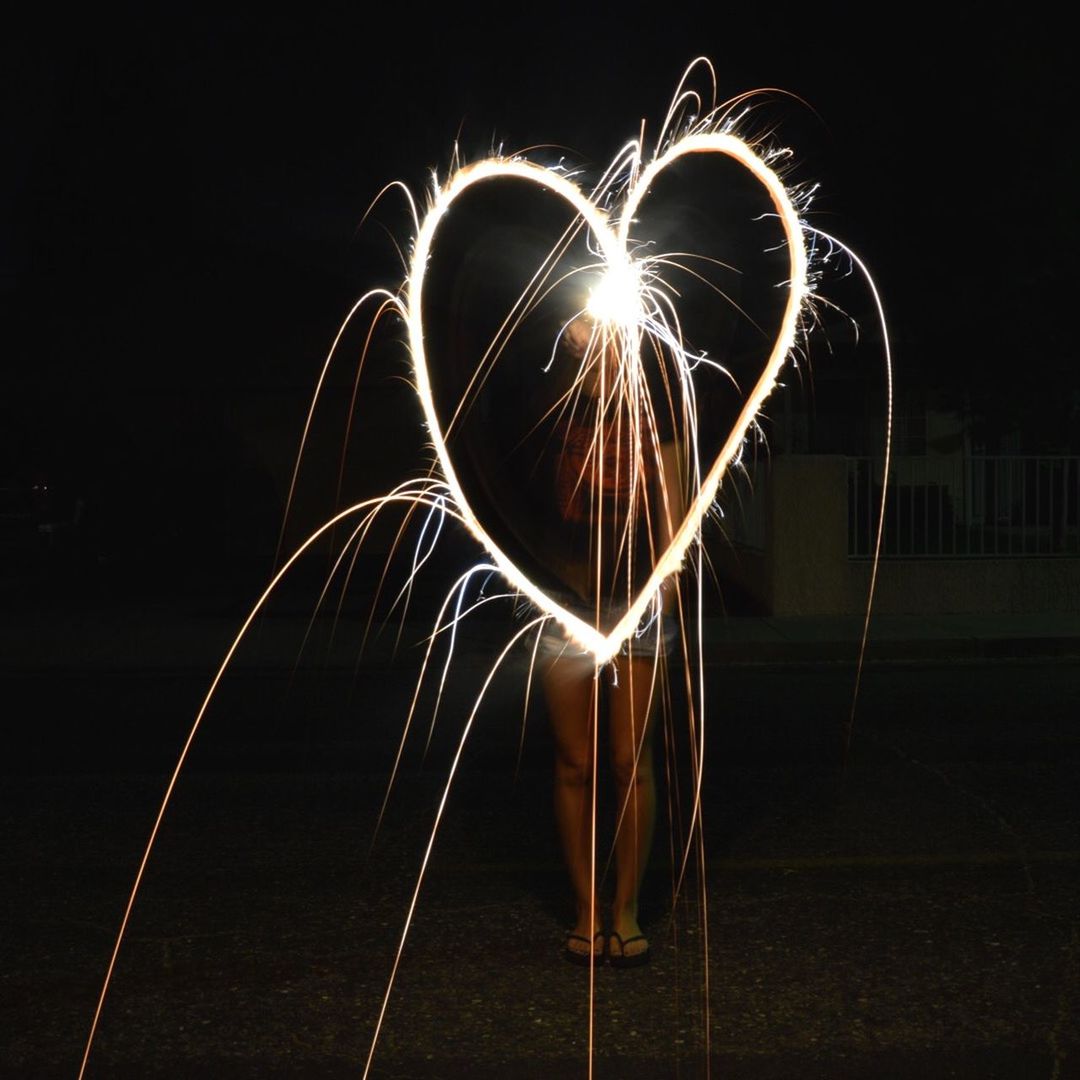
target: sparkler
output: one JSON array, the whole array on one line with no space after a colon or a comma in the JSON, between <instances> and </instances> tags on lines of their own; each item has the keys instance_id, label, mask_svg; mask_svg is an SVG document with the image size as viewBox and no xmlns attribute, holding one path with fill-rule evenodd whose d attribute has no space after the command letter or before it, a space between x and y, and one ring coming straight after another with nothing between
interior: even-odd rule
<instances>
[{"instance_id":1,"label":"sparkler","mask_svg":"<svg viewBox=\"0 0 1080 1080\"><path fill-rule=\"evenodd\" d=\"M489 562L468 572L455 584L436 619L389 783L394 780L437 640L451 639L438 687L445 685L458 624L490 597L466 604L466 588L477 574L500 573L510 594L528 600L534 613L499 654L463 729L419 871L368 1055L367 1075L450 786L474 718L495 673L517 641L534 634L530 682L541 631L557 624L570 647L590 658L595 672L616 659L628 641L660 613L665 586L677 592L679 620L687 621L677 574L688 560L696 569L699 616L703 558L700 533L726 473L738 460L767 398L803 330L812 293L807 240L815 232L803 220L808 198L789 191L778 169L788 154L742 137L750 94L716 106L688 87L692 72L705 68L716 91L710 62L699 58L684 74L650 153L642 136L626 145L595 185L587 191L569 171L518 156L497 156L455 169L444 184L436 183L424 214L403 184L387 186L404 194L412 213L415 237L402 290L373 290L354 305L326 357L307 417L287 501L288 515L316 403L345 329L360 310L375 305L364 353L376 324L395 314L407 329L414 381L437 462L430 475L340 512L314 532L283 564L246 618L210 685L168 784L125 909L86 1044L80 1075L84 1073L132 907L176 783L210 701L241 641L281 579L320 538L341 524L354 524L326 586L338 572L350 547L355 555L377 516L394 505L428 514L412 571L398 598L405 598L446 517L459 521L484 549ZM614 543L597 539L604 523L592 521L588 587L576 589L585 607L529 572L470 499L451 443L478 392L525 321L569 277L579 299L549 349L548 369L567 340L575 345L578 366L569 389L544 418L586 412L585 398L594 398L596 433L581 482L602 487L605 468L627 469L622 481L631 504L629 518L653 515L649 544L635 553L629 525ZM769 202L787 264L783 280L764 283L784 291L783 310L757 377L719 449L710 457L699 444L695 373L702 364L716 370L718 363L684 340L677 295L668 271L687 268L681 255L641 244L635 234L640 216L663 172L689 159L725 159L746 171ZM441 411L433 383L425 304L431 269L447 217L467 194L510 181L544 192L565 205L570 223L538 265L529 269L527 286L506 314L452 409ZM678 882L688 867L695 835L703 867L699 822L705 708L700 629L696 636L696 686L690 682L691 659L684 644L694 776L693 809ZM665 408L681 422L682 476L660 450L657 417ZM562 275L558 264L573 239L585 236L590 259ZM665 400L657 401L645 369L659 364L672 378ZM604 581L605 560L626 565L617 599ZM618 447L611 467L603 442L613 417ZM659 499L650 502L647 477L658 477Z\"/></svg>"}]
</instances>

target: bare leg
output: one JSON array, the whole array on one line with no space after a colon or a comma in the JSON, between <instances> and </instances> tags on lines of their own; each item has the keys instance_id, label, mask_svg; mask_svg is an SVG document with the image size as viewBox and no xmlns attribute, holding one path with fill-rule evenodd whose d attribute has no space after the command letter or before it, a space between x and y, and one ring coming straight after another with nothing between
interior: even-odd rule
<instances>
[{"instance_id":1,"label":"bare leg","mask_svg":"<svg viewBox=\"0 0 1080 1080\"><path fill-rule=\"evenodd\" d=\"M554 811L576 904L576 923L571 933L591 942L601 926L596 906L592 833L596 686L592 668L573 658L554 661L544 672L543 681L555 742ZM576 949L578 943L570 942L567 947ZM588 952L582 943L579 951Z\"/></svg>"},{"instance_id":2,"label":"bare leg","mask_svg":"<svg viewBox=\"0 0 1080 1080\"><path fill-rule=\"evenodd\" d=\"M638 894L652 844L656 811L656 792L651 735L653 700L659 696L659 679L654 680L654 665L651 658L637 658L620 662L618 687L612 687L610 711L610 748L617 795L617 811L621 818L615 842L616 884L612 915L612 928L625 942L641 934L638 918ZM626 948L627 956L647 950L647 942L637 940Z\"/></svg>"}]
</instances>

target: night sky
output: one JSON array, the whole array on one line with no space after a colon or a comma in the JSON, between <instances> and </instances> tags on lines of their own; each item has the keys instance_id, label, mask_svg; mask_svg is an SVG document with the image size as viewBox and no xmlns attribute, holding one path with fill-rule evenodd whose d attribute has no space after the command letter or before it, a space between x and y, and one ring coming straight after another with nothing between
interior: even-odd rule
<instances>
[{"instance_id":1,"label":"night sky","mask_svg":"<svg viewBox=\"0 0 1080 1080\"><path fill-rule=\"evenodd\" d=\"M1064 35L1026 8L1000 23L978 20L952 27L906 8L872 19L804 8L790 24L769 13L735 16L717 5L701 16L659 7L653 21L627 27L619 9L594 10L578 24L568 9L509 8L496 19L472 14L422 27L417 10L395 9L366 21L355 7L293 17L96 16L12 32L6 48L6 167L0 175L0 276L3 300L0 485L13 488L48 479L58 499L83 495L96 522L98 557L123 568L113 579L161 580L161 559L250 563L257 578L271 559L287 472L322 357L351 302L367 289L401 280L392 242L408 243L408 219L392 198L361 228L363 214L382 185L398 178L420 193L433 167L445 173L455 138L465 159L544 143L597 168L647 119L654 131L686 62L703 53L716 62L721 98L761 86L794 94L769 106L779 141L796 150L793 181L821 183L814 220L855 246L877 275L891 320L900 384L928 381L1004 428L1019 424L1032 451L1076 452L1069 247L1076 245L1075 65L1065 57ZM418 453L420 433L408 396L385 390L405 362L389 340L375 375L401 437L377 462L365 457L363 438L347 462L346 492L370 494L394 474L386 459ZM873 392L881 389L880 357L871 350L829 358L814 359L825 387L829 363L862 364ZM312 522L333 503L333 478L308 476ZM839 285L837 294L863 318L866 296ZM333 376L347 397L351 375Z\"/></svg>"}]
</instances>

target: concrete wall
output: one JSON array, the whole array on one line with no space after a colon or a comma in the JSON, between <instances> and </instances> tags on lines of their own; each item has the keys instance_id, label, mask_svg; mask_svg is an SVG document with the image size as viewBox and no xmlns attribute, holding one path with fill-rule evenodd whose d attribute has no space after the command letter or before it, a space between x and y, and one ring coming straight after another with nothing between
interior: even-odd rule
<instances>
[{"instance_id":1,"label":"concrete wall","mask_svg":"<svg viewBox=\"0 0 1080 1080\"><path fill-rule=\"evenodd\" d=\"M838 456L782 456L760 469L755 480L756 497L764 500L765 536L762 551L719 542L709 553L723 573L737 581L768 610L777 615L860 614L865 610L871 570L871 560L850 560L847 555L847 460ZM874 608L880 614L1080 613L1080 558L889 559L880 561Z\"/></svg>"}]
</instances>

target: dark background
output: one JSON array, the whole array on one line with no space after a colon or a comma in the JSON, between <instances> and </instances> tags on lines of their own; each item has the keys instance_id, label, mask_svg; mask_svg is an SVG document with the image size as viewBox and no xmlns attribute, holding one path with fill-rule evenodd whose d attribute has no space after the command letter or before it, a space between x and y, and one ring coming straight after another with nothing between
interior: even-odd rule
<instances>
[{"instance_id":1,"label":"dark background","mask_svg":"<svg viewBox=\"0 0 1080 1080\"><path fill-rule=\"evenodd\" d=\"M432 22L402 5L365 18L356 5L280 18L113 10L4 27L0 204L0 714L4 719L0 827L6 845L0 894L0 1058L15 1075L74 1076L130 886L165 784L216 666L272 567L296 447L322 360L349 307L370 287L398 285L410 219L393 196L360 225L375 194L396 178L420 196L459 143L463 160L544 143L600 169L647 117L654 133L685 64L702 53L716 61L721 99L757 87L783 88L765 114L794 154L792 181L820 184L812 220L851 243L875 272L891 322L900 395L926 388L963 413L985 449L1077 454L1073 249L1077 243L1074 61L1067 33L1030 6L950 24L943 7L742 13L663 6L630 24L626 9L453 11ZM814 620L779 643L754 619L709 622L705 791L708 921L691 879L673 911L666 821L642 899L655 960L640 980L597 978L597 1076L697 1075L703 1056L701 960L711 963L714 1076L1075 1076L1077 1053L1076 635L1072 615L1016 633L1008 618L957 620L951 637L928 617L875 622L845 779L837 783L857 645ZM371 835L412 696L428 602L445 597L450 567L432 564L395 662L393 632L374 640L358 673L362 619L304 638L328 563L315 556L280 601L301 617L261 621L235 661L194 744L136 906L90 1067L97 1076L356 1076L365 1057L420 862L461 729L509 621L468 622L429 752L436 678L428 679L378 845ZM524 657L514 655L488 696L454 786L377 1056L377 1076L583 1075L590 1003L581 972L558 959L569 899L549 813L551 746L537 687L524 733ZM341 458L361 329L348 334L318 415L285 546L291 546L346 500L384 491L428 461L399 331L388 325L361 380L346 459ZM814 442L869 431L884 405L881 355L865 290L852 278L821 283L862 325L858 349L845 319L829 316L776 410L822 417L808 449L871 454L877 445ZM357 612L370 609L376 566L356 571ZM477 561L466 537L445 535L446 563Z\"/></svg>"},{"instance_id":2,"label":"dark background","mask_svg":"<svg viewBox=\"0 0 1080 1080\"><path fill-rule=\"evenodd\" d=\"M188 600L193 589L239 611L271 566L292 460L322 358L350 305L369 287L398 285L403 273L393 244L407 245L411 229L401 199L390 196L361 228L363 214L382 185L399 178L422 198L433 167L445 176L456 138L464 160L541 143L599 169L646 118L654 132L686 63L704 53L716 62L721 99L758 86L783 89L762 114L795 154L791 181L820 184L811 220L855 247L876 274L890 317L899 387L929 384L970 418L985 446L1016 430L1028 452L1076 452L1076 378L1069 357L1071 251L1080 237L1072 205L1074 76L1058 29L1030 10L953 24L903 9L871 20L821 11L751 16L720 8L630 25L619 8L577 17L566 9L436 18L386 11L365 19L349 8L284 17L195 16L181 11L111 12L13 30L5 49L6 151L0 191L0 477L6 512L4 595L12 602L97 603L152 594ZM298 539L345 499L377 493L425 461L419 417L403 381L407 359L397 329L388 328L365 375L345 464L340 459L360 334L347 335L300 482L291 538ZM865 289L838 279L821 288L860 320L869 345L855 351L845 321L837 316L811 355L811 377L794 381L795 409L843 412L881 406L881 363ZM48 553L10 522L52 525ZM831 377L848 387L830 398Z\"/></svg>"}]
</instances>

